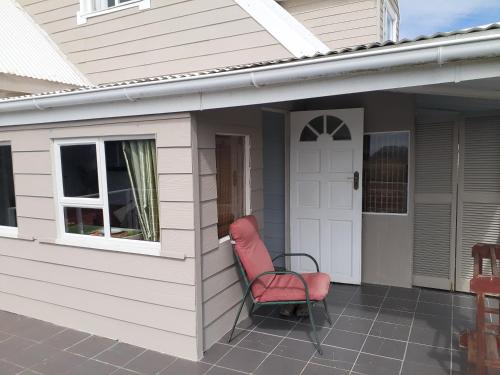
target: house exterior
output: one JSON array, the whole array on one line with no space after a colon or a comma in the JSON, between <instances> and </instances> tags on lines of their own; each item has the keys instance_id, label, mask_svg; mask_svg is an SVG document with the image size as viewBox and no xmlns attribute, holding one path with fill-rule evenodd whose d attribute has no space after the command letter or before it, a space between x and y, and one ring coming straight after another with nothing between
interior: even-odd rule
<instances>
[{"instance_id":1,"label":"house exterior","mask_svg":"<svg viewBox=\"0 0 500 375\"><path fill-rule=\"evenodd\" d=\"M210 1L132 1L106 8L108 3L67 1L22 1L23 8L93 85L74 90L11 98L0 101L0 169L4 201L0 206L0 308L197 361L230 328L243 292L227 231L229 222L248 213L256 216L270 253L307 252L319 259L321 268L337 282L357 284L363 282L467 291L471 270L470 246L476 242L499 242L500 121L497 85L500 74L500 29L495 25L395 43L398 31L397 3L385 1ZM310 264L291 263L292 270L309 272Z\"/></svg>"}]
</instances>

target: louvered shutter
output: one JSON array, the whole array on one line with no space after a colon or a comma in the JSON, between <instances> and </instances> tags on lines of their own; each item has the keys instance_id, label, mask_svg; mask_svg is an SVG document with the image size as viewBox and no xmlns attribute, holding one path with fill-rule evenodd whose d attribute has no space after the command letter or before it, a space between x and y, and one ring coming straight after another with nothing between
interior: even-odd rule
<instances>
[{"instance_id":1,"label":"louvered shutter","mask_svg":"<svg viewBox=\"0 0 500 375\"><path fill-rule=\"evenodd\" d=\"M500 243L500 117L467 119L463 125L460 134L461 143L463 146L460 183L459 190L457 248L457 290L464 291L469 291L469 281L472 275L473 267L473 260L471 256L471 248L477 242ZM490 269L490 264L485 264L485 269Z\"/></svg>"},{"instance_id":2,"label":"louvered shutter","mask_svg":"<svg viewBox=\"0 0 500 375\"><path fill-rule=\"evenodd\" d=\"M449 118L445 121L441 118L438 122L432 117L417 121L415 133L415 162L416 163L414 237L413 270L413 285L443 289L450 289L453 274L455 235L456 195L456 168L455 168L457 148L456 135L457 130L454 120Z\"/></svg>"}]
</instances>

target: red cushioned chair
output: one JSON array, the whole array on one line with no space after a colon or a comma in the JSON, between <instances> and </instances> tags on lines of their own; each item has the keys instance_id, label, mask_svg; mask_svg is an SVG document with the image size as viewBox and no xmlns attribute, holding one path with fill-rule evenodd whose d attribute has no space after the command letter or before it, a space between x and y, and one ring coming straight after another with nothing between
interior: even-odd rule
<instances>
[{"instance_id":1,"label":"red cushioned chair","mask_svg":"<svg viewBox=\"0 0 500 375\"><path fill-rule=\"evenodd\" d=\"M302 253L282 254L272 259L259 234L257 221L254 216L247 216L237 219L230 227L230 234L238 264L246 286L246 291L237 315L228 341L231 341L233 334L244 304L250 293L252 298L251 314L256 306L267 305L307 304L309 316L318 352L322 353L317 331L312 312L312 306L318 302L323 302L326 317L330 325L332 324L327 308L326 298L330 287L330 279L329 275L319 272L319 267L317 262L311 255ZM276 271L272 262L281 257L288 257L290 256L302 256L310 258L316 265L317 273L299 273L291 271Z\"/></svg>"}]
</instances>

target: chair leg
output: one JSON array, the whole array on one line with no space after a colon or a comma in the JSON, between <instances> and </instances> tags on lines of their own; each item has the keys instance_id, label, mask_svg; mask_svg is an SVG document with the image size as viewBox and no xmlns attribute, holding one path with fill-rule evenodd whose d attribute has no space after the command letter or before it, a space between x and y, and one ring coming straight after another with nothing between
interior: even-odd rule
<instances>
[{"instance_id":1,"label":"chair leg","mask_svg":"<svg viewBox=\"0 0 500 375\"><path fill-rule=\"evenodd\" d=\"M324 312L328 322L329 322L330 327L332 324L331 318L329 314L326 300L325 298L323 301L324 308Z\"/></svg>"},{"instance_id":2,"label":"chair leg","mask_svg":"<svg viewBox=\"0 0 500 375\"><path fill-rule=\"evenodd\" d=\"M230 343L232 339L237 323L245 302L250 290L250 287L248 287L242 300L236 317L231 331L230 335L228 339L228 343ZM252 308L253 310L253 305Z\"/></svg>"},{"instance_id":3,"label":"chair leg","mask_svg":"<svg viewBox=\"0 0 500 375\"><path fill-rule=\"evenodd\" d=\"M252 301L252 304L250 309L249 314L250 317L254 315L253 314L256 304Z\"/></svg>"},{"instance_id":4,"label":"chair leg","mask_svg":"<svg viewBox=\"0 0 500 375\"><path fill-rule=\"evenodd\" d=\"M309 317L313 329L313 333L316 344L317 349L319 354L321 355L323 354L320 343L313 315L311 303L312 302L308 301L307 302Z\"/></svg>"}]
</instances>

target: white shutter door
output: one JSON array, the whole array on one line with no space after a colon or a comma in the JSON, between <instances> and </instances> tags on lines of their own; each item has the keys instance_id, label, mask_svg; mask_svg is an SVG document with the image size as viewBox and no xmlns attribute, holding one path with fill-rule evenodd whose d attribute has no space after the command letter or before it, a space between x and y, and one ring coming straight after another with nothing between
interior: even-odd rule
<instances>
[{"instance_id":1,"label":"white shutter door","mask_svg":"<svg viewBox=\"0 0 500 375\"><path fill-rule=\"evenodd\" d=\"M456 201L456 180L457 128L453 120L434 122L428 117L424 120L418 121L416 125L415 138L415 160L416 166L414 244L413 267L413 283L418 286L445 289L450 289L454 274L454 261Z\"/></svg>"},{"instance_id":2,"label":"white shutter door","mask_svg":"<svg viewBox=\"0 0 500 375\"><path fill-rule=\"evenodd\" d=\"M457 248L457 262L456 289L460 291L469 291L469 283L473 269L473 260L471 256L471 249L474 244L479 242L500 243L500 117L481 118L467 119L461 128L460 136L463 152L461 152L461 175L459 189ZM490 265L485 263L485 269L490 269Z\"/></svg>"}]
</instances>

